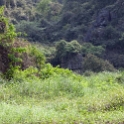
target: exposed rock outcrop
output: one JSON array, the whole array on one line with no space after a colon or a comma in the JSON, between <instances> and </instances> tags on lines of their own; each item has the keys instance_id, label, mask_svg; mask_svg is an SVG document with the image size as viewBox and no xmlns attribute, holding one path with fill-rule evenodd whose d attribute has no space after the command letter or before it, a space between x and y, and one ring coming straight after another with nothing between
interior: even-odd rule
<instances>
[{"instance_id":1,"label":"exposed rock outcrop","mask_svg":"<svg viewBox=\"0 0 124 124\"><path fill-rule=\"evenodd\" d=\"M71 70L80 72L82 70L82 66L83 58L81 54L79 53L75 53L77 54L72 54L65 57L61 58L60 65L62 68L67 68Z\"/></svg>"},{"instance_id":2,"label":"exposed rock outcrop","mask_svg":"<svg viewBox=\"0 0 124 124\"><path fill-rule=\"evenodd\" d=\"M119 18L120 14L124 12L123 11L122 9L124 8L124 1L122 0L117 0L117 2L115 2L115 4L107 6L99 11L99 12L96 16L96 17L95 21L92 25L88 30L84 39L84 41L88 41L92 40L94 36L93 33L95 29L95 32L97 32L97 36L100 36L100 38L103 37L99 34L103 33L104 33L104 32L105 31L100 29L103 28L103 29L111 23L115 21L116 20L117 20L116 22L116 26L118 26L118 23L120 19ZM104 31L102 32L100 31Z\"/></svg>"}]
</instances>

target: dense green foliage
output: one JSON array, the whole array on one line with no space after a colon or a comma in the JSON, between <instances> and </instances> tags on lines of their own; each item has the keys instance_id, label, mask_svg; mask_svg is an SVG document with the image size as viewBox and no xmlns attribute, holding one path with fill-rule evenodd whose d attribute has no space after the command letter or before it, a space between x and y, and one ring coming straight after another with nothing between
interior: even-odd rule
<instances>
[{"instance_id":1,"label":"dense green foliage","mask_svg":"<svg viewBox=\"0 0 124 124\"><path fill-rule=\"evenodd\" d=\"M70 42L69 43L63 40L59 42L58 42L56 47L57 51L56 52L57 56L61 59L61 57L67 56L69 54L73 54L76 53L74 54L79 53L81 52L81 45L75 40L74 40Z\"/></svg>"},{"instance_id":2,"label":"dense green foliage","mask_svg":"<svg viewBox=\"0 0 124 124\"><path fill-rule=\"evenodd\" d=\"M115 67L114 69L113 65L110 64L107 60L105 61L102 59L101 59L94 55L90 54L88 54L85 58L83 64L83 68L84 66L83 71L91 71L95 72L108 71L115 71Z\"/></svg>"},{"instance_id":3,"label":"dense green foliage","mask_svg":"<svg viewBox=\"0 0 124 124\"><path fill-rule=\"evenodd\" d=\"M123 60L124 52L123 47L124 43L123 32L124 31L123 16L124 11L123 8L123 1L121 0L102 1L96 0L34 0L29 1L25 0L21 1L11 0L15 2L10 2L10 6L14 9L6 6L10 13L6 12L5 11L6 15L9 15L11 20L16 26L17 31L28 34L25 36L21 36L26 38L30 41L37 41L41 43L45 43L46 44L56 42L64 39L64 40L69 42L75 40L77 40L81 45L86 44L90 47L86 51L84 47L82 52L85 52L81 55L88 54L95 54L96 56L106 60L110 62L114 67L119 68L124 67Z\"/></svg>"},{"instance_id":4,"label":"dense green foliage","mask_svg":"<svg viewBox=\"0 0 124 124\"><path fill-rule=\"evenodd\" d=\"M85 55L89 54L93 54L98 56L102 55L102 53L106 50L101 46L94 46L93 44L89 43L85 43L83 44L82 45L82 54L86 54Z\"/></svg>"},{"instance_id":5,"label":"dense green foliage","mask_svg":"<svg viewBox=\"0 0 124 124\"><path fill-rule=\"evenodd\" d=\"M14 75L16 70L23 70L31 66L36 67L40 69L42 68L45 62L45 58L44 55L40 52L36 48L32 46L27 42L23 40L17 39L17 36L19 33L18 34L16 33L14 25L9 23L9 19L4 16L4 7L0 7L0 16L1 14L0 21L0 55L0 70L3 74L5 78L9 79L13 78Z\"/></svg>"},{"instance_id":6,"label":"dense green foliage","mask_svg":"<svg viewBox=\"0 0 124 124\"><path fill-rule=\"evenodd\" d=\"M0 99L1 97L0 110L1 108L0 115L0 123L10 123L8 124L18 123L22 124L27 123L31 123L33 124L38 123L49 124L58 123L56 124L63 123L83 123L87 124L91 123L95 124L96 123L101 124L112 123L114 124L119 123L123 123L123 119L124 109L123 105L124 103L124 90L123 83L124 79L123 76L123 72L111 73L107 72L96 74L98 75L94 74L89 77L76 75L71 72L67 70L47 66L43 71L45 75L49 72L49 77L42 79L43 78L38 78L33 74L37 71L32 68L24 71L17 71L15 75L14 79L8 82L2 79L2 77L0 81L1 85Z\"/></svg>"},{"instance_id":7,"label":"dense green foliage","mask_svg":"<svg viewBox=\"0 0 124 124\"><path fill-rule=\"evenodd\" d=\"M17 38L17 34L14 27L4 15L2 6L0 9L0 69L1 73L0 78L0 123L3 124L7 123L12 124L25 124L23 123L32 124L76 124L121 124L124 120L124 71L118 71L113 67L124 67L123 63L124 59L123 41L124 39L123 26L118 27L123 16L123 6L118 9L116 7L121 0L115 3L115 0L108 1L106 0L102 1L96 0L21 0L12 0L8 1L0 1L0 5L5 5L6 9L5 14L9 16L14 24L16 24L16 30L22 32L21 39L26 32L25 38L31 41L39 41L39 43L30 43L24 40ZM101 19L100 12L106 13L106 9L109 9L108 17L108 23L99 22L99 18ZM117 9L118 10L117 14L118 18L111 18L114 9L115 14ZM47 58L47 62L50 62L57 67L53 67L50 63L45 63L45 59L44 54ZM63 69L55 65L59 65L62 67L71 69L72 70ZM72 71L81 72L82 76ZM40 42L47 44L41 46ZM94 16L98 18L98 20L94 20Z\"/></svg>"},{"instance_id":8,"label":"dense green foliage","mask_svg":"<svg viewBox=\"0 0 124 124\"><path fill-rule=\"evenodd\" d=\"M1 28L0 32L1 30L0 35L0 41L1 43L0 44L7 45L6 42L11 44L13 40L17 35L15 31L15 29L13 25L11 24L9 24L9 22L8 18L5 18L4 15L4 7L0 7L0 17L1 15L0 20L1 24ZM2 22L4 26L5 25L6 26L2 27Z\"/></svg>"}]
</instances>

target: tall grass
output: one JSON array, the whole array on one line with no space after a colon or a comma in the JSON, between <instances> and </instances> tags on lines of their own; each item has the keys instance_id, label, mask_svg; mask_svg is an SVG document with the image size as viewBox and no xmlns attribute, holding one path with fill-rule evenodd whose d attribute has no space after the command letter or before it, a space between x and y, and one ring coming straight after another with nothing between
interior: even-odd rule
<instances>
[{"instance_id":1,"label":"tall grass","mask_svg":"<svg viewBox=\"0 0 124 124\"><path fill-rule=\"evenodd\" d=\"M89 124L103 124L110 123L115 124L124 122L124 93L123 76L123 72L117 72L113 73L107 72L96 74L86 77L87 76L81 76L74 74L71 72L65 71L65 73L61 72L53 75L45 79L29 77L28 79L6 81L1 78L0 82L0 123L16 124L74 124L82 123Z\"/></svg>"}]
</instances>

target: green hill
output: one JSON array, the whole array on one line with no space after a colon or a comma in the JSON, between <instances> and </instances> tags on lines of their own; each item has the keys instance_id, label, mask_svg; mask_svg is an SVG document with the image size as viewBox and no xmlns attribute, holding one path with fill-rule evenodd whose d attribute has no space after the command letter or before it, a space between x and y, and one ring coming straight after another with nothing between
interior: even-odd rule
<instances>
[{"instance_id":1,"label":"green hill","mask_svg":"<svg viewBox=\"0 0 124 124\"><path fill-rule=\"evenodd\" d=\"M114 65L114 67L119 68L124 67L123 59L124 57L124 52L123 47L124 43L123 33L124 29L123 20L124 16L123 5L123 0L100 1L96 0L57 0L47 0L35 1L31 0L29 1L25 0L21 1L15 0L14 2L13 0L9 2L9 6L6 2L6 8L7 6L6 12L5 10L6 15L10 17L10 19L16 26L17 31L20 31L27 34L27 36L22 36L28 39L30 41L37 41L41 43L50 44L54 43L52 42L57 42L64 39L68 42L73 41L71 40L76 40L82 45L85 43L89 43L97 47L97 46L101 46L105 49L103 53L99 56L97 54L97 57L99 57L110 62L110 63Z\"/></svg>"}]
</instances>

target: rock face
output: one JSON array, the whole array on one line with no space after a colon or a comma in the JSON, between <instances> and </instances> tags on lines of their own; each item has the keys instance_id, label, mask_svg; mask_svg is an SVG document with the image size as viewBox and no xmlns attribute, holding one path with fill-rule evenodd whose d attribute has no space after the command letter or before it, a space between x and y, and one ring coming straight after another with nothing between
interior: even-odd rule
<instances>
[{"instance_id":1,"label":"rock face","mask_svg":"<svg viewBox=\"0 0 124 124\"><path fill-rule=\"evenodd\" d=\"M34 21L36 19L37 19L38 23L38 25L34 26L35 27L30 29L37 29L35 30L39 33L31 33L30 38L32 34L33 34L33 38L38 34L39 34L37 39L37 35L35 41L46 42L46 41L50 42L59 41L63 39L67 41L77 40L78 41L82 44L85 42L89 42L94 45L106 46L105 47L105 53L106 55L102 55L103 58L109 60L116 68L116 66L120 67L123 65L118 62L118 65L116 62L118 54L120 54L124 55L124 49L123 51L124 41L124 33L123 35L124 29L124 0L106 0L102 1L98 0L58 0L58 2L63 4L61 5L63 8L59 16L55 16L56 20L52 20L52 21L45 17L37 18L39 19L36 18L36 14L32 8L33 4L33 8L39 0L9 0L11 1L10 5L11 7L7 9L8 14L11 18L11 21L18 25L22 20L26 20L28 22ZM80 64L81 57L78 57L81 55L70 55L65 58L61 58L61 66L65 68L68 68L72 70L75 70L75 68L81 68L81 62ZM111 59L113 55L114 54L116 54L115 59ZM5 1L1 0L0 4L1 6L4 2ZM123 62L123 60L121 56L119 60ZM27 12L25 8L28 8L28 12ZM55 8L56 4L55 5L51 7ZM21 32L23 32L27 31L22 29L23 31ZM77 65L77 61L78 59L78 63ZM109 56L107 56L108 53ZM122 39L121 41L119 40Z\"/></svg>"},{"instance_id":2,"label":"rock face","mask_svg":"<svg viewBox=\"0 0 124 124\"><path fill-rule=\"evenodd\" d=\"M0 6L3 6L4 4L4 0L1 0L0 2Z\"/></svg>"},{"instance_id":3,"label":"rock face","mask_svg":"<svg viewBox=\"0 0 124 124\"><path fill-rule=\"evenodd\" d=\"M99 36L103 33L101 32L102 30L101 29L107 26L108 24L109 26L110 21L111 23L112 17L111 13L109 9L104 8L104 9L101 10L98 14L95 21L92 25L88 30L84 39L84 41L89 42L92 38L94 34L93 35L94 30L96 32L98 37L101 37Z\"/></svg>"},{"instance_id":4,"label":"rock face","mask_svg":"<svg viewBox=\"0 0 124 124\"><path fill-rule=\"evenodd\" d=\"M97 27L103 26L104 27L108 25L108 24L111 20L111 15L110 11L106 9L102 9L99 13L95 23L94 26Z\"/></svg>"},{"instance_id":5,"label":"rock face","mask_svg":"<svg viewBox=\"0 0 124 124\"><path fill-rule=\"evenodd\" d=\"M124 6L123 3L123 1L119 0L116 3L116 0L114 0L111 2L106 2L105 6L102 7L104 8L94 9L95 8L94 6L100 6L100 5L99 1L95 2L98 4L93 6L92 4L93 1L89 1L83 0L84 1L78 0L67 0L64 5L62 11L61 17L59 21L55 23L51 26L46 27L42 34L44 34L47 32L48 35L46 36L43 35L44 39L51 42L63 39L70 41L75 39L82 42L87 41L85 42L92 40L93 38L94 29L96 31L98 35L102 33L101 30L101 28L103 28L107 26L111 23L118 19L119 14L124 12L121 11ZM107 4L108 3L110 4ZM117 25L117 22L116 23Z\"/></svg>"},{"instance_id":6,"label":"rock face","mask_svg":"<svg viewBox=\"0 0 124 124\"><path fill-rule=\"evenodd\" d=\"M0 6L6 5L4 6L13 8L16 6L17 0L1 0L0 2Z\"/></svg>"},{"instance_id":7,"label":"rock face","mask_svg":"<svg viewBox=\"0 0 124 124\"><path fill-rule=\"evenodd\" d=\"M82 55L78 53L79 54L75 53L77 54L72 54L62 58L60 64L60 66L63 68L67 68L71 70L80 72L82 69L82 65L83 59Z\"/></svg>"},{"instance_id":8,"label":"rock face","mask_svg":"<svg viewBox=\"0 0 124 124\"><path fill-rule=\"evenodd\" d=\"M117 28L119 20L121 20L120 18L120 14L123 13L122 7L123 9L124 7L124 1L122 0L117 0L117 2L115 2L115 4L104 7L106 8L101 9L96 16L95 22L94 22L88 30L84 39L84 41L88 42L93 39L93 35L94 29L96 33L97 31L97 36L99 36L99 34L100 34L102 30L100 32L100 29L103 29L109 25L109 24L113 25L112 23L116 21L115 25L116 25ZM103 31L104 34L104 29Z\"/></svg>"}]
</instances>

